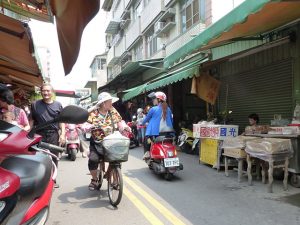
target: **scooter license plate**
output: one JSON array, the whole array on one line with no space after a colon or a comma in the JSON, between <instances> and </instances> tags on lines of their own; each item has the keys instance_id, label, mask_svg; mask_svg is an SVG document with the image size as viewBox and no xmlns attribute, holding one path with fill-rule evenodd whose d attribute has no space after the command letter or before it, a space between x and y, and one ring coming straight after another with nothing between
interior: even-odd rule
<instances>
[{"instance_id":1,"label":"scooter license plate","mask_svg":"<svg viewBox=\"0 0 300 225\"><path fill-rule=\"evenodd\" d=\"M179 158L167 158L165 159L164 160L164 166L167 167L174 167L179 166Z\"/></svg>"}]
</instances>

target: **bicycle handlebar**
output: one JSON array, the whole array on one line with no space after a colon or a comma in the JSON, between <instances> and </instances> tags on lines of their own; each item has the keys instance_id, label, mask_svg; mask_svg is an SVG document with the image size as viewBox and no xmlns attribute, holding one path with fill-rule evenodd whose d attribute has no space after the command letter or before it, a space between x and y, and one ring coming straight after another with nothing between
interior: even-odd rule
<instances>
[{"instance_id":1,"label":"bicycle handlebar","mask_svg":"<svg viewBox=\"0 0 300 225\"><path fill-rule=\"evenodd\" d=\"M43 142L40 142L38 146L38 147L43 148L45 148L53 151L60 152L64 152L65 149L59 146Z\"/></svg>"}]
</instances>

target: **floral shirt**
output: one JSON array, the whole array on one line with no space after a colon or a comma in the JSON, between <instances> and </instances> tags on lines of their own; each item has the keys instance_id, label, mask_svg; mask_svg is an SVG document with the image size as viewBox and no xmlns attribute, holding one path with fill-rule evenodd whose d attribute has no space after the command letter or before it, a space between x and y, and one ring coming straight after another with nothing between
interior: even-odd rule
<instances>
[{"instance_id":1,"label":"floral shirt","mask_svg":"<svg viewBox=\"0 0 300 225\"><path fill-rule=\"evenodd\" d=\"M95 129L92 129L91 134L93 139L97 141L101 141L104 137L112 133L113 132L113 128L111 116L113 119L113 121L115 128L116 131L118 128L117 124L122 120L122 118L115 108L111 108L113 109L108 113L106 115L102 115L99 111L98 107L90 113L88 120L88 122L94 125Z\"/></svg>"}]
</instances>

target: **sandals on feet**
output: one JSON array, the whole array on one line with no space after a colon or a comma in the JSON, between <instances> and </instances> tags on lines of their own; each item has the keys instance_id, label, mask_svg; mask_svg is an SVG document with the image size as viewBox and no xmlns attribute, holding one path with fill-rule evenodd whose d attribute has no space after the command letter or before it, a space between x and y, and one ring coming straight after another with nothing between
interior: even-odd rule
<instances>
[{"instance_id":1,"label":"sandals on feet","mask_svg":"<svg viewBox=\"0 0 300 225\"><path fill-rule=\"evenodd\" d=\"M88 187L89 189L89 190L93 191L98 189L98 185L99 186L97 181L93 179L91 179L91 182Z\"/></svg>"}]
</instances>

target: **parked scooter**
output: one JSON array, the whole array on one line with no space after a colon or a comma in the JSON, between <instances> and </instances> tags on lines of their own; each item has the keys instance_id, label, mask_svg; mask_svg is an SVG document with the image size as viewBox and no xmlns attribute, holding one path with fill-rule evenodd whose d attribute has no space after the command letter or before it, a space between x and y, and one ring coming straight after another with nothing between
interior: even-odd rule
<instances>
[{"instance_id":1,"label":"parked scooter","mask_svg":"<svg viewBox=\"0 0 300 225\"><path fill-rule=\"evenodd\" d=\"M75 124L66 124L66 141L65 152L68 156L68 159L75 161L76 160L76 156L80 149L80 143L79 134L77 129L78 129Z\"/></svg>"},{"instance_id":2,"label":"parked scooter","mask_svg":"<svg viewBox=\"0 0 300 225\"><path fill-rule=\"evenodd\" d=\"M74 106L68 106L61 111L59 116L55 119L35 127L28 133L18 127L0 120L0 224L37 225L42 225L46 223L49 213L50 202L53 190L54 182L57 173L57 169L50 156L56 157L47 150L58 151L64 151L61 147L41 142L42 136L35 135L36 131L53 123L82 123L86 121L88 117L87 111L81 108Z\"/></svg>"},{"instance_id":3,"label":"parked scooter","mask_svg":"<svg viewBox=\"0 0 300 225\"><path fill-rule=\"evenodd\" d=\"M129 148L131 149L135 147L138 147L139 145L137 129L136 123L135 121L136 117L134 115L133 117L133 121L131 122L127 122L127 125L131 128L131 132L126 130L122 131L122 133L121 134L126 137L130 139L130 146Z\"/></svg>"},{"instance_id":4,"label":"parked scooter","mask_svg":"<svg viewBox=\"0 0 300 225\"><path fill-rule=\"evenodd\" d=\"M194 143L195 139L193 136L193 131L190 130L186 128L181 128L181 132L179 136L178 137L177 143L180 148L181 151L190 154L194 154L196 143ZM197 141L198 143L198 140Z\"/></svg>"},{"instance_id":5,"label":"parked scooter","mask_svg":"<svg viewBox=\"0 0 300 225\"><path fill-rule=\"evenodd\" d=\"M163 174L165 179L167 180L171 180L173 176L173 175L176 171L183 170L183 165L179 160L176 149L176 145L174 143L174 138L173 134L165 133L157 137L153 140L152 141L150 149L150 155L149 157L145 157L145 162L149 165L149 169L153 170L156 174Z\"/></svg>"}]
</instances>

